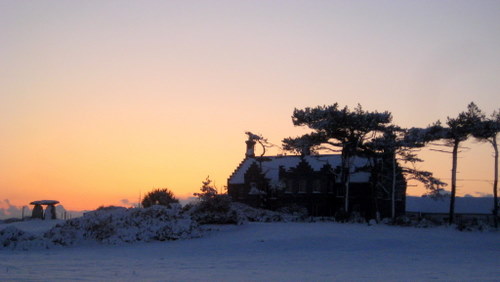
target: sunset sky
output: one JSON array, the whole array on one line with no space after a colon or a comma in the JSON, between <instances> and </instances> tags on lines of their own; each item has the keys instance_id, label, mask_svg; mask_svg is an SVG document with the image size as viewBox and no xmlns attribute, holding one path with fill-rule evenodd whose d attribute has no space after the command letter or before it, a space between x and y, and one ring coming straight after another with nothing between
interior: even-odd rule
<instances>
[{"instance_id":1,"label":"sunset sky","mask_svg":"<svg viewBox=\"0 0 500 282\"><path fill-rule=\"evenodd\" d=\"M291 116L293 109L335 103L352 107L360 102L366 110L392 111L395 123L406 127L427 125L439 119L445 121L447 116L454 117L473 100L487 115L500 107L500 1L152 1L0 1L0 200L15 206L26 205L33 200L50 199L58 200L68 209L94 209L101 205L121 205L138 200L139 196L155 188L169 187L178 197L187 197L198 191L202 180L209 176L220 189L245 155L245 131L257 132L279 146L284 137L295 136L306 131L293 126ZM493 162L491 145L469 141L459 159L458 195L492 194ZM452 156L434 152L423 152L425 163L418 165L449 182ZM420 195L424 190L413 186L408 188L409 195Z\"/></svg>"}]
</instances>

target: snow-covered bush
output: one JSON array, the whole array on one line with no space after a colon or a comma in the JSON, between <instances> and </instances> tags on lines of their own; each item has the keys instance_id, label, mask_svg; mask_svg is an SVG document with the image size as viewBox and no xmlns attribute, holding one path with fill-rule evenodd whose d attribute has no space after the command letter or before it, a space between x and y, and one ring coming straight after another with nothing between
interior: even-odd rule
<instances>
[{"instance_id":1,"label":"snow-covered bush","mask_svg":"<svg viewBox=\"0 0 500 282\"><path fill-rule=\"evenodd\" d=\"M213 197L207 198L194 203L186 213L190 215L192 219L196 221L200 224L241 224L243 219L236 210L232 209L232 205L231 198L227 195L214 195Z\"/></svg>"},{"instance_id":2,"label":"snow-covered bush","mask_svg":"<svg viewBox=\"0 0 500 282\"><path fill-rule=\"evenodd\" d=\"M304 214L294 214L288 213L255 208L242 203L234 202L229 202L227 208L221 209L213 208L214 206L202 204L202 202L193 205L186 213L191 215L192 218L201 224L242 224L247 221L252 222L281 222L304 221L308 218L302 215Z\"/></svg>"},{"instance_id":3,"label":"snow-covered bush","mask_svg":"<svg viewBox=\"0 0 500 282\"><path fill-rule=\"evenodd\" d=\"M219 212L207 210L200 210L195 208L194 206L194 210L191 214L192 218L200 224L243 224L244 218L240 216L237 212L231 209L225 212Z\"/></svg>"},{"instance_id":4,"label":"snow-covered bush","mask_svg":"<svg viewBox=\"0 0 500 282\"><path fill-rule=\"evenodd\" d=\"M232 209L232 201L230 196L226 194L218 194L216 188L211 185L211 181L208 176L203 182L202 180L203 185L200 189L201 193L193 193L198 198L197 201L186 207L186 213L188 214L196 221L200 224L241 224L243 219L236 210Z\"/></svg>"},{"instance_id":5,"label":"snow-covered bush","mask_svg":"<svg viewBox=\"0 0 500 282\"><path fill-rule=\"evenodd\" d=\"M281 208L278 210L278 212L300 218L304 218L308 217L308 213L307 208L304 207L296 204L292 204Z\"/></svg>"},{"instance_id":6,"label":"snow-covered bush","mask_svg":"<svg viewBox=\"0 0 500 282\"><path fill-rule=\"evenodd\" d=\"M9 226L4 229L0 231L0 248L18 249L25 250L33 248L45 248L49 245L42 238L21 230L13 226Z\"/></svg>"},{"instance_id":7,"label":"snow-covered bush","mask_svg":"<svg viewBox=\"0 0 500 282\"><path fill-rule=\"evenodd\" d=\"M240 203L232 203L231 208L233 210L240 216L243 221L258 222L281 222L304 221L307 219L303 213L290 213L279 211L274 211L263 209L256 208Z\"/></svg>"},{"instance_id":8,"label":"snow-covered bush","mask_svg":"<svg viewBox=\"0 0 500 282\"><path fill-rule=\"evenodd\" d=\"M408 217L404 215L397 217L391 222L392 225L407 226L411 226L413 224L411 219Z\"/></svg>"},{"instance_id":9,"label":"snow-covered bush","mask_svg":"<svg viewBox=\"0 0 500 282\"><path fill-rule=\"evenodd\" d=\"M351 223L365 223L366 221L366 219L364 217L363 218L359 212L352 212L350 216L348 221Z\"/></svg>"},{"instance_id":10,"label":"snow-covered bush","mask_svg":"<svg viewBox=\"0 0 500 282\"><path fill-rule=\"evenodd\" d=\"M341 209L335 213L335 217L334 215L336 221L342 223L349 222L349 215L345 210Z\"/></svg>"},{"instance_id":11,"label":"snow-covered bush","mask_svg":"<svg viewBox=\"0 0 500 282\"><path fill-rule=\"evenodd\" d=\"M460 231L486 231L490 230L490 226L486 223L480 220L474 219L470 221L462 221L456 225L456 229Z\"/></svg>"},{"instance_id":12,"label":"snow-covered bush","mask_svg":"<svg viewBox=\"0 0 500 282\"><path fill-rule=\"evenodd\" d=\"M436 225L433 221L422 218L419 222L414 225L415 227L422 228L426 228L435 227Z\"/></svg>"},{"instance_id":13,"label":"snow-covered bush","mask_svg":"<svg viewBox=\"0 0 500 282\"><path fill-rule=\"evenodd\" d=\"M23 231L15 227L11 226L8 227L2 230L0 230L0 243L2 247L9 247L9 246L17 243L17 242L25 240L27 236L27 234Z\"/></svg>"},{"instance_id":14,"label":"snow-covered bush","mask_svg":"<svg viewBox=\"0 0 500 282\"><path fill-rule=\"evenodd\" d=\"M160 241L199 237L201 234L197 223L193 221L187 216L181 214L180 205L176 204L169 208L157 205L147 208L132 208L128 209L120 207L105 208L86 213L83 217L72 219L67 221L62 225L57 225L44 235L55 244L64 245L72 245L80 241L89 240L111 244L128 243L139 241Z\"/></svg>"}]
</instances>

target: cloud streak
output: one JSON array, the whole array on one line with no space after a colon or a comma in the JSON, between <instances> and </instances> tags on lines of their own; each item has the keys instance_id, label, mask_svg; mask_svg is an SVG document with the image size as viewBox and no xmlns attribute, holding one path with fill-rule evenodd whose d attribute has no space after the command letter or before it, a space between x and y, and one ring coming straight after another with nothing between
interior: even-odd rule
<instances>
[{"instance_id":1,"label":"cloud streak","mask_svg":"<svg viewBox=\"0 0 500 282\"><path fill-rule=\"evenodd\" d=\"M27 206L19 206L12 205L8 199L4 199L3 201L0 201L0 219L11 218L15 217L20 218L22 218L23 214L23 207L24 207L24 216L31 216L31 209Z\"/></svg>"}]
</instances>

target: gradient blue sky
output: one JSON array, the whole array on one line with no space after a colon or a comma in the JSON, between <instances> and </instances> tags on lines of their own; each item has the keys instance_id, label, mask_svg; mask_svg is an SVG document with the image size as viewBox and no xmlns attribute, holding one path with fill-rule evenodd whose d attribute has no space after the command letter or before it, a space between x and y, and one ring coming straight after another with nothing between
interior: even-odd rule
<instances>
[{"instance_id":1,"label":"gradient blue sky","mask_svg":"<svg viewBox=\"0 0 500 282\"><path fill-rule=\"evenodd\" d=\"M23 205L33 200L56 198L68 209L94 208L100 205L119 204L122 199L133 201L152 188L169 187L179 196L188 196L197 191L203 179L209 174L220 188L244 156L245 130L260 133L278 145L283 137L298 135L305 131L293 127L290 117L294 108L336 103L353 107L360 102L367 110L392 111L395 123L404 126L425 126L436 120L458 115L473 100L488 114L500 107L500 1L44 1L37 1L0 1L0 197L15 205ZM491 193L492 163L490 146L470 141L459 161L460 179L470 179L459 183L459 193ZM427 152L422 155L427 161L420 166L448 179L452 160L449 155ZM409 194L422 194L418 187L409 187Z\"/></svg>"}]
</instances>

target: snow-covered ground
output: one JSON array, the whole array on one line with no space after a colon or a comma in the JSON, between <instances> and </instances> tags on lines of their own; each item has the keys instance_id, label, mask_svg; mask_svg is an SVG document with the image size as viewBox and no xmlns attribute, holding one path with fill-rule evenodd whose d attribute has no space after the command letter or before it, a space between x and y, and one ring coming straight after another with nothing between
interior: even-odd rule
<instances>
[{"instance_id":1,"label":"snow-covered ground","mask_svg":"<svg viewBox=\"0 0 500 282\"><path fill-rule=\"evenodd\" d=\"M463 281L500 281L500 233L491 231L485 232L460 232L453 228L439 227L425 229L381 225L369 226L362 224L342 224L330 222L315 223L250 223L242 225L215 226L219 231L213 231L200 238L184 240L132 244L115 246L98 244L25 251L0 249L0 280L37 281L72 280L109 281L280 281L331 281L335 280L396 281L456 280Z\"/></svg>"}]
</instances>

